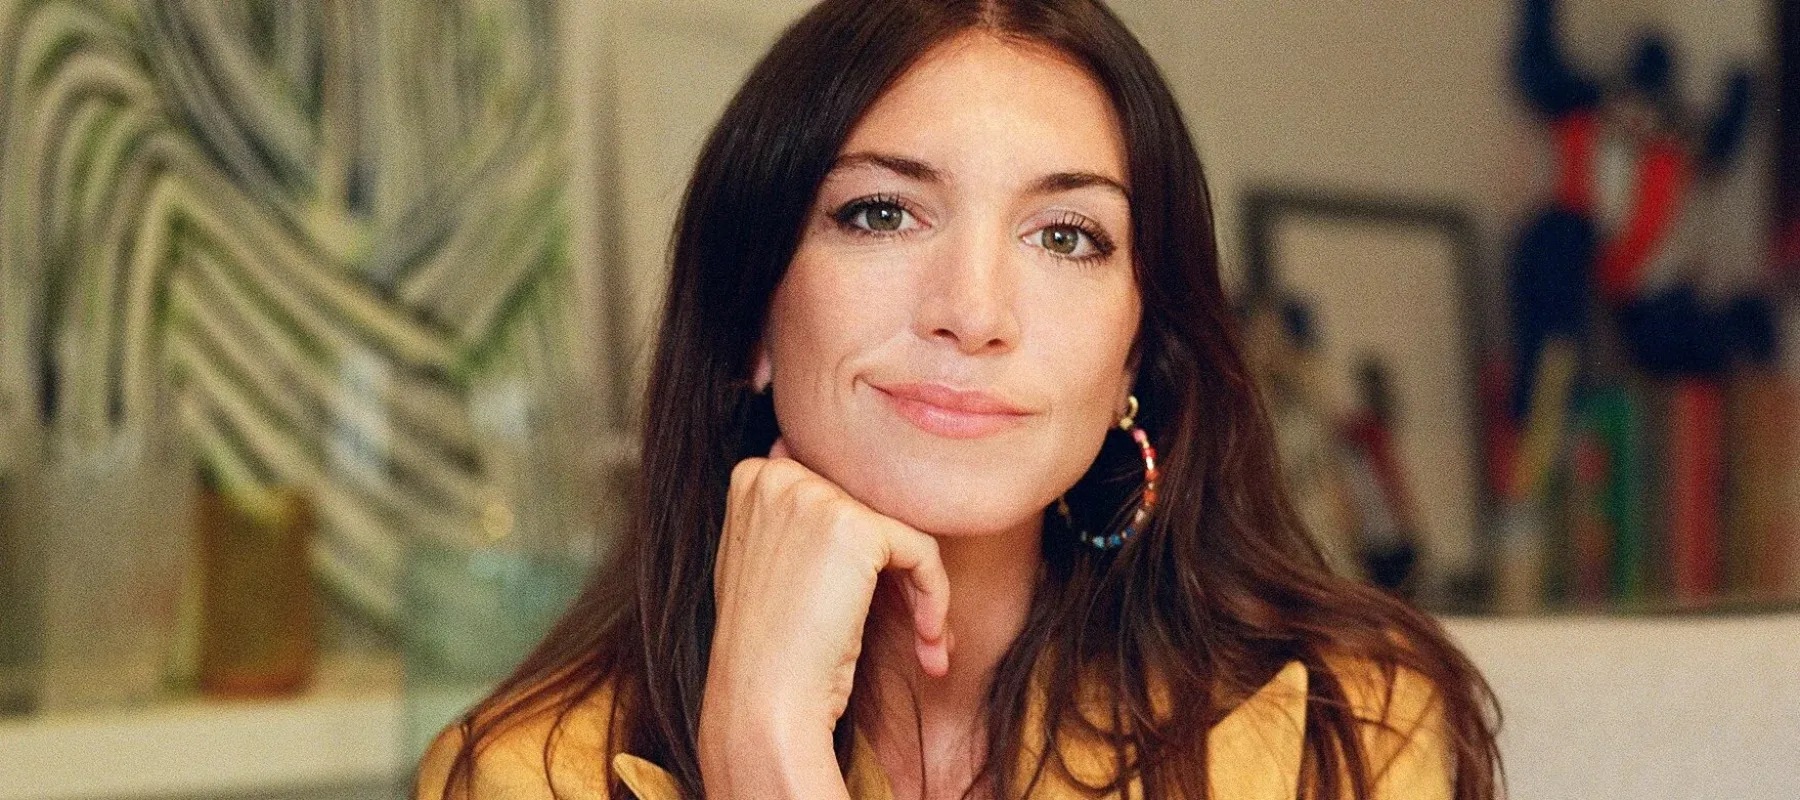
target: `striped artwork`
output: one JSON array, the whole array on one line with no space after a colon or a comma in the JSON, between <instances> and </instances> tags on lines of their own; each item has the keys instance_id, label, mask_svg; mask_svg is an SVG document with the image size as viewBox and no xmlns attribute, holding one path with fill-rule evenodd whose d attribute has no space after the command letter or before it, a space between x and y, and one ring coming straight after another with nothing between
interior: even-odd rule
<instances>
[{"instance_id":1,"label":"striped artwork","mask_svg":"<svg viewBox=\"0 0 1800 800\"><path fill-rule=\"evenodd\" d=\"M165 385L202 463L228 488L280 484L308 487L317 498L322 527L312 555L322 586L381 625L396 621L405 549L418 541L463 547L493 494L497 470L483 445L482 409L510 396L521 409L566 380L579 357L571 282L564 111L558 101L554 0L8 0L0 22L0 413L33 416L62 441L100 441L152 419Z\"/></svg>"}]
</instances>

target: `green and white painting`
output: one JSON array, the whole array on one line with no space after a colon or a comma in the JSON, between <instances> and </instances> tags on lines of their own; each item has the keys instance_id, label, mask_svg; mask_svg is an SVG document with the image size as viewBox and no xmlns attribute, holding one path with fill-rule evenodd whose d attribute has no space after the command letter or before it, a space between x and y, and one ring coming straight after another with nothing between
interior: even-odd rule
<instances>
[{"instance_id":1,"label":"green and white painting","mask_svg":"<svg viewBox=\"0 0 1800 800\"><path fill-rule=\"evenodd\" d=\"M314 492L322 522L312 562L323 587L379 624L396 620L407 548L421 542L465 547L473 521L492 520L499 465L482 442L484 420L517 423L586 359L571 269L567 113L559 99L555 0L9 0L0 13L0 413L39 423L64 441L98 441L149 421L166 404L202 463L227 487L293 484Z\"/></svg>"}]
</instances>

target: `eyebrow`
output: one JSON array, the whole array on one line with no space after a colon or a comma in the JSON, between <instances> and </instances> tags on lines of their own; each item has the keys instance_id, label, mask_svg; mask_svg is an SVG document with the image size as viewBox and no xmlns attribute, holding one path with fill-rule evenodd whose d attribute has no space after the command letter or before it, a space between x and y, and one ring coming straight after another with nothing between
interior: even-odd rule
<instances>
[{"instance_id":1,"label":"eyebrow","mask_svg":"<svg viewBox=\"0 0 1800 800\"><path fill-rule=\"evenodd\" d=\"M1042 177L1029 188L1033 194L1049 194L1096 186L1113 189L1129 202L1131 194L1124 185L1115 179L1095 173L1087 172L1057 172Z\"/></svg>"},{"instance_id":2,"label":"eyebrow","mask_svg":"<svg viewBox=\"0 0 1800 800\"><path fill-rule=\"evenodd\" d=\"M924 162L901 156L876 152L861 151L842 155L835 160L830 171L834 172L843 169L867 166L873 166L883 168L907 178L923 182L938 183L945 182L942 173Z\"/></svg>"},{"instance_id":3,"label":"eyebrow","mask_svg":"<svg viewBox=\"0 0 1800 800\"><path fill-rule=\"evenodd\" d=\"M945 183L943 173L922 161L898 155L867 151L843 154L835 160L829 172L835 172L842 169L870 166L882 168L909 179L931 183ZM1122 183L1110 177L1096 173L1081 171L1065 171L1047 174L1035 180L1027 190L1033 194L1050 194L1097 186L1114 190L1129 203L1131 194Z\"/></svg>"}]
</instances>

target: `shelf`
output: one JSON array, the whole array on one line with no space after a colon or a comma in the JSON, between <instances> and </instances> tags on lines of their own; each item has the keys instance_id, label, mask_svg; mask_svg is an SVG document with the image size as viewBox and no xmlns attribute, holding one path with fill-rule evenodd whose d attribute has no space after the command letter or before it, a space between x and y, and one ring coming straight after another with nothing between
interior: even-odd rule
<instances>
[{"instance_id":1,"label":"shelf","mask_svg":"<svg viewBox=\"0 0 1800 800\"><path fill-rule=\"evenodd\" d=\"M0 721L0 800L74 800L248 795L317 787L395 784L400 775L403 706L398 658L327 659L308 693L297 698L265 701L174 700L159 706L123 711L52 715Z\"/></svg>"}]
</instances>

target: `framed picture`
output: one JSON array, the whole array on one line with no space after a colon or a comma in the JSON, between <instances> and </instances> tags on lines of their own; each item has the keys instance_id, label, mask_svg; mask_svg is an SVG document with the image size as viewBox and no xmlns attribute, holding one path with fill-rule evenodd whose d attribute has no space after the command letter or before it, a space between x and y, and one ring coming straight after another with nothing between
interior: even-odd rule
<instances>
[{"instance_id":1,"label":"framed picture","mask_svg":"<svg viewBox=\"0 0 1800 800\"><path fill-rule=\"evenodd\" d=\"M1384 370L1392 414L1389 424L1393 458L1405 486L1418 530L1417 571L1427 598L1457 606L1478 589L1485 559L1480 532L1487 507L1478 398L1478 323L1474 303L1478 246L1472 222L1456 207L1373 196L1265 188L1250 191L1242 201L1250 296L1299 301L1310 313L1318 394L1325 407L1346 415L1361 406L1360 372L1372 361Z\"/></svg>"}]
</instances>

